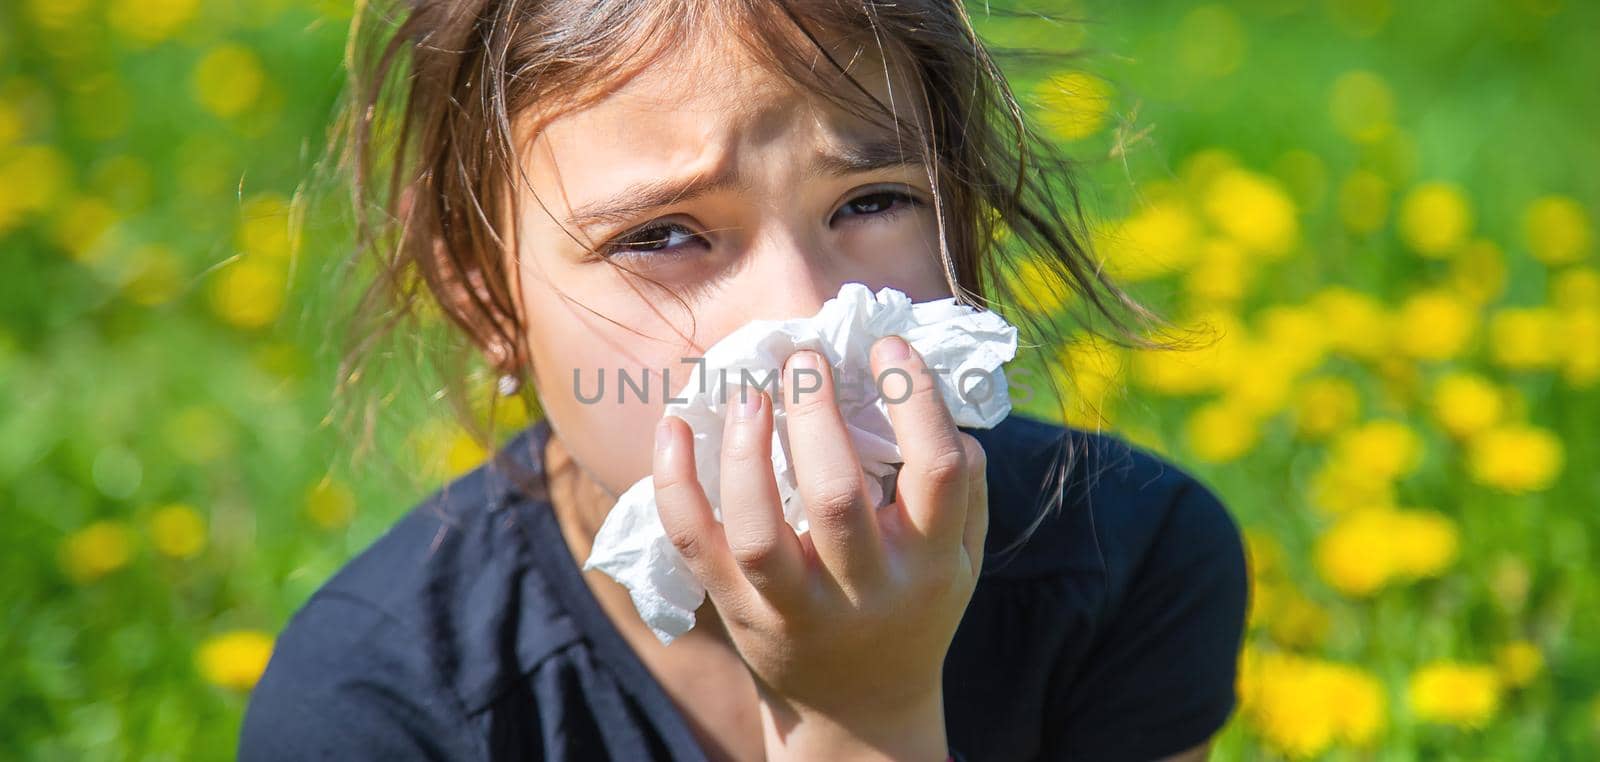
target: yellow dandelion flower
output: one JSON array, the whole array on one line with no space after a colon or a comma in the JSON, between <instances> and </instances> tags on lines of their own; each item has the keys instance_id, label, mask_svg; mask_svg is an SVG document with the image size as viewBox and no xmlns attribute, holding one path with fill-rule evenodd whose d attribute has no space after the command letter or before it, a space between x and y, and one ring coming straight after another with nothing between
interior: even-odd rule
<instances>
[{"instance_id":1,"label":"yellow dandelion flower","mask_svg":"<svg viewBox=\"0 0 1600 762\"><path fill-rule=\"evenodd\" d=\"M143 43L155 43L172 37L193 18L200 0L112 0L107 10L109 23L113 29L132 40Z\"/></svg>"},{"instance_id":2,"label":"yellow dandelion flower","mask_svg":"<svg viewBox=\"0 0 1600 762\"><path fill-rule=\"evenodd\" d=\"M1209 238L1198 244L1198 257L1183 273L1185 287L1196 303L1234 303L1245 296L1255 272L1251 262L1241 247L1229 239Z\"/></svg>"},{"instance_id":3,"label":"yellow dandelion flower","mask_svg":"<svg viewBox=\"0 0 1600 762\"><path fill-rule=\"evenodd\" d=\"M1551 195L1536 199L1525 210L1523 218L1524 236L1530 251L1536 259L1550 266L1577 262L1587 256L1594 243L1594 233L1588 214L1578 202L1566 196Z\"/></svg>"},{"instance_id":4,"label":"yellow dandelion flower","mask_svg":"<svg viewBox=\"0 0 1600 762\"><path fill-rule=\"evenodd\" d=\"M1390 514L1390 522L1396 572L1411 577L1437 577L1454 562L1458 555L1459 535L1456 525L1449 518L1438 512L1422 510L1405 510Z\"/></svg>"},{"instance_id":5,"label":"yellow dandelion flower","mask_svg":"<svg viewBox=\"0 0 1600 762\"><path fill-rule=\"evenodd\" d=\"M183 504L171 504L156 510L149 520L149 530L153 545L157 551L169 557L181 559L190 558L198 554L205 547L207 536L206 523L194 508Z\"/></svg>"},{"instance_id":6,"label":"yellow dandelion flower","mask_svg":"<svg viewBox=\"0 0 1600 762\"><path fill-rule=\"evenodd\" d=\"M520 396L513 397L496 397L490 403L490 413L488 419L497 433L517 431L523 428L532 420L527 402Z\"/></svg>"},{"instance_id":7,"label":"yellow dandelion flower","mask_svg":"<svg viewBox=\"0 0 1600 762\"><path fill-rule=\"evenodd\" d=\"M1330 116L1339 133L1352 141L1370 143L1381 140L1393 129L1395 110L1393 93L1386 82L1377 74L1367 71L1350 71L1335 79L1330 100Z\"/></svg>"},{"instance_id":8,"label":"yellow dandelion flower","mask_svg":"<svg viewBox=\"0 0 1600 762\"><path fill-rule=\"evenodd\" d=\"M1351 424L1360 413L1360 396L1354 385L1344 379L1330 376L1310 379L1300 385L1295 394L1294 417L1297 435L1305 439L1320 440L1330 437L1337 431Z\"/></svg>"},{"instance_id":9,"label":"yellow dandelion flower","mask_svg":"<svg viewBox=\"0 0 1600 762\"><path fill-rule=\"evenodd\" d=\"M1300 227L1294 202L1277 180L1249 171L1235 168L1222 171L1209 185L1203 199L1203 210L1216 228L1252 252L1274 258L1289 254L1299 243Z\"/></svg>"},{"instance_id":10,"label":"yellow dandelion flower","mask_svg":"<svg viewBox=\"0 0 1600 762\"><path fill-rule=\"evenodd\" d=\"M1510 493L1518 493L1543 490L1552 485L1562 470L1564 455L1562 444L1558 437L1550 431L1528 425L1508 424L1484 431L1470 440L1468 453L1469 471L1476 482Z\"/></svg>"},{"instance_id":11,"label":"yellow dandelion flower","mask_svg":"<svg viewBox=\"0 0 1600 762\"><path fill-rule=\"evenodd\" d=\"M1473 728L1483 727L1499 709L1501 684L1493 668L1483 665L1438 661L1425 665L1410 678L1407 693L1412 712L1423 721Z\"/></svg>"},{"instance_id":12,"label":"yellow dandelion flower","mask_svg":"<svg viewBox=\"0 0 1600 762\"><path fill-rule=\"evenodd\" d=\"M1573 309L1564 315L1561 327L1564 352L1563 378L1567 384L1575 388L1588 388L1600 380L1600 306Z\"/></svg>"},{"instance_id":13,"label":"yellow dandelion flower","mask_svg":"<svg viewBox=\"0 0 1600 762\"><path fill-rule=\"evenodd\" d=\"M1313 563L1320 577L1332 588L1347 596L1364 597L1374 593L1390 581L1396 571L1394 539L1390 533L1392 512L1386 509L1361 509L1343 516L1317 539L1313 552Z\"/></svg>"},{"instance_id":14,"label":"yellow dandelion flower","mask_svg":"<svg viewBox=\"0 0 1600 762\"><path fill-rule=\"evenodd\" d=\"M259 328L267 326L278 318L285 303L286 275L283 264L262 259L244 258L229 264L216 274L211 294L211 304L215 312L229 323L242 328Z\"/></svg>"},{"instance_id":15,"label":"yellow dandelion flower","mask_svg":"<svg viewBox=\"0 0 1600 762\"><path fill-rule=\"evenodd\" d=\"M1506 288L1507 274L1503 254L1499 246L1485 239L1476 239L1457 250L1450 258L1449 288L1472 302L1481 305L1491 302L1502 294Z\"/></svg>"},{"instance_id":16,"label":"yellow dandelion flower","mask_svg":"<svg viewBox=\"0 0 1600 762\"><path fill-rule=\"evenodd\" d=\"M247 48L234 44L224 44L211 49L197 64L192 79L192 85L195 97L204 108L212 113L225 118L239 115L256 102L266 84L266 74L256 54Z\"/></svg>"},{"instance_id":17,"label":"yellow dandelion flower","mask_svg":"<svg viewBox=\"0 0 1600 762\"><path fill-rule=\"evenodd\" d=\"M1463 192L1456 185L1440 182L1433 182L1416 186L1402 201L1399 214L1399 235L1406 245L1423 256L1438 258L1445 257L1465 243L1472 230L1474 222L1472 209Z\"/></svg>"},{"instance_id":18,"label":"yellow dandelion flower","mask_svg":"<svg viewBox=\"0 0 1600 762\"><path fill-rule=\"evenodd\" d=\"M447 476L454 477L462 475L476 468L483 463L488 456L487 450L476 438L463 431L453 439L447 452L445 467Z\"/></svg>"},{"instance_id":19,"label":"yellow dandelion flower","mask_svg":"<svg viewBox=\"0 0 1600 762\"><path fill-rule=\"evenodd\" d=\"M1574 267L1561 270L1552 276L1549 289L1551 304L1559 310L1566 312L1589 308L1600 308L1600 271L1592 267Z\"/></svg>"},{"instance_id":20,"label":"yellow dandelion flower","mask_svg":"<svg viewBox=\"0 0 1600 762\"><path fill-rule=\"evenodd\" d=\"M451 422L440 421L424 426L414 434L413 440L422 468L430 477L452 479L472 471L484 462L489 454L487 450L472 433Z\"/></svg>"},{"instance_id":21,"label":"yellow dandelion flower","mask_svg":"<svg viewBox=\"0 0 1600 762\"><path fill-rule=\"evenodd\" d=\"M1216 388L1229 367L1236 367L1242 354L1244 326L1236 315L1221 309L1189 317L1184 322L1178 335L1188 343L1176 349L1164 350L1137 350L1132 355L1132 376L1135 382L1158 393L1177 396L1189 395Z\"/></svg>"},{"instance_id":22,"label":"yellow dandelion flower","mask_svg":"<svg viewBox=\"0 0 1600 762\"><path fill-rule=\"evenodd\" d=\"M1069 388L1074 390L1077 395L1100 405L1118 392L1122 386L1125 363L1122 352L1118 347L1086 335L1080 335L1064 348L1059 358L1060 366Z\"/></svg>"},{"instance_id":23,"label":"yellow dandelion flower","mask_svg":"<svg viewBox=\"0 0 1600 762\"><path fill-rule=\"evenodd\" d=\"M1313 648L1321 644L1326 636L1331 623L1330 616L1324 608L1302 595L1291 592L1276 599L1271 619L1267 623L1269 632L1275 642L1287 647Z\"/></svg>"},{"instance_id":24,"label":"yellow dandelion flower","mask_svg":"<svg viewBox=\"0 0 1600 762\"><path fill-rule=\"evenodd\" d=\"M1492 361L1498 366L1513 370L1531 370L1552 368L1557 365L1563 352L1560 317L1555 310L1545 307L1507 308L1496 311L1490 318L1487 328L1488 347Z\"/></svg>"},{"instance_id":25,"label":"yellow dandelion flower","mask_svg":"<svg viewBox=\"0 0 1600 762\"><path fill-rule=\"evenodd\" d=\"M1376 173L1365 170L1357 170L1344 180L1339 191L1339 216L1347 229L1360 234L1370 234L1382 229L1387 220L1391 190L1388 181Z\"/></svg>"},{"instance_id":26,"label":"yellow dandelion flower","mask_svg":"<svg viewBox=\"0 0 1600 762\"><path fill-rule=\"evenodd\" d=\"M1068 397L1070 406L1069 421L1095 430L1110 425L1110 413L1123 390L1124 360L1120 349L1088 336L1080 335L1064 347L1051 371L1055 376L1058 385Z\"/></svg>"},{"instance_id":27,"label":"yellow dandelion flower","mask_svg":"<svg viewBox=\"0 0 1600 762\"><path fill-rule=\"evenodd\" d=\"M274 644L273 638L265 633L253 630L235 630L211 637L202 644L197 655L198 668L202 677L212 684L239 691L247 691L254 687L270 660Z\"/></svg>"},{"instance_id":28,"label":"yellow dandelion flower","mask_svg":"<svg viewBox=\"0 0 1600 762\"><path fill-rule=\"evenodd\" d=\"M1180 167L1180 175L1189 195L1203 195L1214 182L1225 173L1239 168L1239 159L1227 149L1214 147L1199 150L1186 157Z\"/></svg>"},{"instance_id":29,"label":"yellow dandelion flower","mask_svg":"<svg viewBox=\"0 0 1600 762\"><path fill-rule=\"evenodd\" d=\"M73 259L86 264L95 264L94 257L103 253L105 248L96 246L106 231L116 223L118 218L116 211L106 201L91 197L76 197L64 203L57 209L51 231L53 240ZM5 226L0 222L0 230Z\"/></svg>"},{"instance_id":30,"label":"yellow dandelion flower","mask_svg":"<svg viewBox=\"0 0 1600 762\"><path fill-rule=\"evenodd\" d=\"M0 153L0 231L10 227L8 220L20 220L25 215L38 213L50 208L68 187L72 173L70 163L57 148L47 145L24 145Z\"/></svg>"},{"instance_id":31,"label":"yellow dandelion flower","mask_svg":"<svg viewBox=\"0 0 1600 762\"><path fill-rule=\"evenodd\" d=\"M1148 205L1103 234L1098 244L1109 274L1122 281L1145 280L1182 269L1195 258L1198 223L1185 206L1179 202L1168 200Z\"/></svg>"},{"instance_id":32,"label":"yellow dandelion flower","mask_svg":"<svg viewBox=\"0 0 1600 762\"><path fill-rule=\"evenodd\" d=\"M65 572L75 581L81 583L91 582L126 566L132 557L133 549L132 534L122 522L111 520L98 520L70 534L63 542L60 554L60 562Z\"/></svg>"},{"instance_id":33,"label":"yellow dandelion flower","mask_svg":"<svg viewBox=\"0 0 1600 762\"><path fill-rule=\"evenodd\" d=\"M0 103L0 147L5 147L15 142L25 134L26 124L18 109L11 103Z\"/></svg>"},{"instance_id":34,"label":"yellow dandelion flower","mask_svg":"<svg viewBox=\"0 0 1600 762\"><path fill-rule=\"evenodd\" d=\"M1502 645L1496 652L1496 664L1502 683L1511 688L1522 687L1532 682L1543 669L1545 662L1542 652L1532 643L1525 640L1518 640Z\"/></svg>"},{"instance_id":35,"label":"yellow dandelion flower","mask_svg":"<svg viewBox=\"0 0 1600 762\"><path fill-rule=\"evenodd\" d=\"M321 528L329 530L339 529L349 524L355 514L356 502L354 494L345 484L328 476L321 480L308 491L305 501L305 510L308 517Z\"/></svg>"},{"instance_id":36,"label":"yellow dandelion flower","mask_svg":"<svg viewBox=\"0 0 1600 762\"><path fill-rule=\"evenodd\" d=\"M1276 346L1269 346L1258 343L1247 343L1239 352L1243 362L1236 366L1234 372L1226 376L1222 391L1224 402L1259 419L1268 418L1287 407L1299 372L1297 355L1293 352Z\"/></svg>"},{"instance_id":37,"label":"yellow dandelion flower","mask_svg":"<svg viewBox=\"0 0 1600 762\"><path fill-rule=\"evenodd\" d=\"M1358 359L1373 360L1384 356L1390 346L1391 322L1384 305L1369 295L1339 286L1330 286L1315 294L1310 302L1327 328L1329 346L1335 352Z\"/></svg>"},{"instance_id":38,"label":"yellow dandelion flower","mask_svg":"<svg viewBox=\"0 0 1600 762\"><path fill-rule=\"evenodd\" d=\"M1279 355L1298 373L1314 370L1325 358L1331 343L1329 327L1323 322L1319 311L1313 305L1275 305L1263 309L1257 317L1263 342Z\"/></svg>"},{"instance_id":39,"label":"yellow dandelion flower","mask_svg":"<svg viewBox=\"0 0 1600 762\"><path fill-rule=\"evenodd\" d=\"M1016 270L1011 286L1014 290L1020 307L1035 315L1047 315L1057 313L1068 301L1068 286L1051 264L1038 257L1030 256L1016 259Z\"/></svg>"},{"instance_id":40,"label":"yellow dandelion flower","mask_svg":"<svg viewBox=\"0 0 1600 762\"><path fill-rule=\"evenodd\" d=\"M1477 316L1473 307L1457 295L1441 289L1433 289L1414 294L1401 305L1395 320L1399 347L1410 357L1423 360L1444 360L1459 356L1467 347L1476 329Z\"/></svg>"},{"instance_id":41,"label":"yellow dandelion flower","mask_svg":"<svg viewBox=\"0 0 1600 762\"><path fill-rule=\"evenodd\" d=\"M258 195L245 202L240 212L240 218L236 235L236 246L246 257L287 258L291 250L289 223L289 205L287 199L278 194L267 193Z\"/></svg>"},{"instance_id":42,"label":"yellow dandelion flower","mask_svg":"<svg viewBox=\"0 0 1600 762\"><path fill-rule=\"evenodd\" d=\"M1259 577L1267 577L1279 575L1284 570L1284 550L1274 537L1261 530L1252 527L1242 530L1251 573Z\"/></svg>"},{"instance_id":43,"label":"yellow dandelion flower","mask_svg":"<svg viewBox=\"0 0 1600 762\"><path fill-rule=\"evenodd\" d=\"M27 3L29 14L35 23L42 28L54 30L62 30L82 22L83 15L89 4L86 0L31 0Z\"/></svg>"},{"instance_id":44,"label":"yellow dandelion flower","mask_svg":"<svg viewBox=\"0 0 1600 762\"><path fill-rule=\"evenodd\" d=\"M1202 351L1162 350L1135 350L1131 356L1131 375L1134 381L1142 387L1161 394L1172 396L1185 396L1197 394L1213 387L1215 378L1212 365Z\"/></svg>"},{"instance_id":45,"label":"yellow dandelion flower","mask_svg":"<svg viewBox=\"0 0 1600 762\"><path fill-rule=\"evenodd\" d=\"M1360 465L1347 463L1336 457L1327 459L1311 476L1309 501L1315 508L1329 515L1337 515L1375 507L1392 507L1395 503L1395 485L1391 478L1365 471Z\"/></svg>"},{"instance_id":46,"label":"yellow dandelion flower","mask_svg":"<svg viewBox=\"0 0 1600 762\"><path fill-rule=\"evenodd\" d=\"M1226 462L1239 458L1254 448L1260 438L1259 421L1248 411L1228 402L1215 401L1202 405L1191 414L1186 422L1185 432L1188 445L1198 458L1210 462Z\"/></svg>"},{"instance_id":47,"label":"yellow dandelion flower","mask_svg":"<svg viewBox=\"0 0 1600 762\"><path fill-rule=\"evenodd\" d=\"M1334 708L1328 704L1326 695L1320 689L1320 676L1305 659L1275 652L1265 652L1256 661L1248 701L1241 702L1246 716L1268 746L1292 758L1305 758L1317 756L1335 741L1337 732Z\"/></svg>"},{"instance_id":48,"label":"yellow dandelion flower","mask_svg":"<svg viewBox=\"0 0 1600 762\"><path fill-rule=\"evenodd\" d=\"M1373 742L1383 730L1388 704L1381 684L1368 673L1351 666L1272 651L1245 650L1240 666L1240 713L1269 747L1291 758L1316 757L1337 741L1362 747Z\"/></svg>"},{"instance_id":49,"label":"yellow dandelion flower","mask_svg":"<svg viewBox=\"0 0 1600 762\"><path fill-rule=\"evenodd\" d=\"M1080 71L1065 71L1046 78L1034 92L1041 110L1041 123L1056 136L1067 141L1080 140L1099 132L1106 123L1114 95L1112 87L1102 78Z\"/></svg>"},{"instance_id":50,"label":"yellow dandelion flower","mask_svg":"<svg viewBox=\"0 0 1600 762\"><path fill-rule=\"evenodd\" d=\"M1420 463L1423 450L1421 437L1405 423L1392 419L1376 419L1341 433L1334 443L1333 456L1355 468L1381 478L1396 479L1414 472Z\"/></svg>"},{"instance_id":51,"label":"yellow dandelion flower","mask_svg":"<svg viewBox=\"0 0 1600 762\"><path fill-rule=\"evenodd\" d=\"M1442 376L1433 387L1432 410L1440 425L1453 436L1460 438L1469 437L1501 421L1505 405L1500 390L1480 375L1463 371L1454 371Z\"/></svg>"},{"instance_id":52,"label":"yellow dandelion flower","mask_svg":"<svg viewBox=\"0 0 1600 762\"><path fill-rule=\"evenodd\" d=\"M1340 739L1349 744L1360 747L1372 744L1385 727L1387 714L1386 694L1380 682L1371 675L1354 666L1330 663L1323 663L1323 690L1335 712L1335 730Z\"/></svg>"},{"instance_id":53,"label":"yellow dandelion flower","mask_svg":"<svg viewBox=\"0 0 1600 762\"><path fill-rule=\"evenodd\" d=\"M1249 579L1248 606L1246 624L1247 629L1252 632L1258 630L1270 621L1277 600L1281 594L1276 583L1253 576Z\"/></svg>"}]
</instances>

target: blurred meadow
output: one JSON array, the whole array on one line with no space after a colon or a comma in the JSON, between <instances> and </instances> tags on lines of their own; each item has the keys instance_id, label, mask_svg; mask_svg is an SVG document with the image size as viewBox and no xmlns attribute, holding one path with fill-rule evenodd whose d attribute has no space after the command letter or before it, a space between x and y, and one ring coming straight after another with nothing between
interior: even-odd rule
<instances>
[{"instance_id":1,"label":"blurred meadow","mask_svg":"<svg viewBox=\"0 0 1600 762\"><path fill-rule=\"evenodd\" d=\"M1248 534L1254 595L1237 712L1218 741L1216 759L1600 759L1600 274L1595 225L1600 213L1600 4L1589 0L1241 0L1229 3L1097 2L1007 5L1087 17L1082 24L968 5L984 37L1002 49L1084 50L1082 57L1003 56L1016 91L1041 128L1080 161L1104 265L1158 312L1217 338L1195 352L1139 352L1087 338L1035 363L1068 381L1072 424L1111 429L1192 469L1220 493ZM336 191L303 208L291 203L317 163L340 93L349 6L298 0L9 0L0 6L0 554L0 759L218 759L231 757L242 711L279 628L313 590L427 492L478 463L484 452L418 381L394 375L366 378L380 457L357 458L333 394L347 222ZM1072 308L1036 283L1034 307L1064 314ZM1044 399L1022 409L1060 417Z\"/></svg>"}]
</instances>

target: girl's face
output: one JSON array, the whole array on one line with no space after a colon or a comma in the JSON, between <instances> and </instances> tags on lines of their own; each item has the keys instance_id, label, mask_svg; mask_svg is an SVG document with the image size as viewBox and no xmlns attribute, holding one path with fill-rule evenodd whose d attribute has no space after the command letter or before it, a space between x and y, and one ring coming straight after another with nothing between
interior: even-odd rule
<instances>
[{"instance_id":1,"label":"girl's face","mask_svg":"<svg viewBox=\"0 0 1600 762\"><path fill-rule=\"evenodd\" d=\"M916 138L863 121L806 92L733 47L716 48L694 41L657 60L603 100L545 123L520 157L526 177L520 200L519 274L539 398L566 447L613 494L650 473L652 430L667 398L690 381L687 361L749 320L809 317L847 281L898 288L917 302L951 295L938 257L938 234L929 183ZM886 74L882 61L857 55L848 68L863 87L910 119L910 90L903 77ZM619 402L618 369L638 382L649 369L648 399L626 387ZM865 98L842 81L835 91L864 104ZM605 397L588 403L598 389L603 369ZM670 370L671 391L663 393L662 370ZM836 59L851 62L852 50L839 50ZM607 256L637 275L607 264Z\"/></svg>"}]
</instances>

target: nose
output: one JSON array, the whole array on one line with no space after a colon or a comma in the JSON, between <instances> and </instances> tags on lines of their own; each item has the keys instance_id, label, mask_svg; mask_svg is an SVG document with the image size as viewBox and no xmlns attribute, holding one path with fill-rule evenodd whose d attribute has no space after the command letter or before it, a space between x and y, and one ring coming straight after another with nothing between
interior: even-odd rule
<instances>
[{"instance_id":1,"label":"nose","mask_svg":"<svg viewBox=\"0 0 1600 762\"><path fill-rule=\"evenodd\" d=\"M787 319L809 317L819 311L824 302L837 295L843 284L852 280L851 274L822 243L804 240L798 236L779 234L765 237L747 254L747 264L739 287L744 290L747 319Z\"/></svg>"}]
</instances>

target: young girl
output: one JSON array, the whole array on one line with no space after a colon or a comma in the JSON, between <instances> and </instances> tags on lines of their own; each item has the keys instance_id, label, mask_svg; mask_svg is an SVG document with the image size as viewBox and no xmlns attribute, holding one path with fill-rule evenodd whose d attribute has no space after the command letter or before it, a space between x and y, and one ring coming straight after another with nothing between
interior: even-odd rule
<instances>
[{"instance_id":1,"label":"young girl","mask_svg":"<svg viewBox=\"0 0 1600 762\"><path fill-rule=\"evenodd\" d=\"M1144 312L1102 277L1053 193L1071 193L1070 176L1041 170L1043 152L957 1L415 0L383 17L398 27L357 70L352 140L358 208L380 195L385 215L362 239L386 258L379 286L409 307L418 283L502 377L502 391L531 388L543 413L481 468L441 489L328 581L288 623L247 710L238 754L254 759L840 760L1201 759L1231 711L1248 582L1238 528L1214 494L1185 471L1116 438L1014 414L992 430L957 429L915 350L891 336L873 346L873 373L902 369L912 386L889 413L906 460L887 505L869 505L823 356L797 351L783 370L822 369L821 388L781 399L756 393L729 418L720 470L725 523L715 520L696 481L691 432L652 395L585 405L573 384L600 369L675 369L748 320L810 316L847 281L1012 311L1014 250L999 247L1000 230L1047 266L1045 283L1072 290L1122 328L1113 304ZM616 495L645 474L654 476L662 524L709 593L692 629L664 647L641 620L623 586L580 567ZM809 530L798 535L782 520L767 450L775 405L785 405Z\"/></svg>"}]
</instances>

